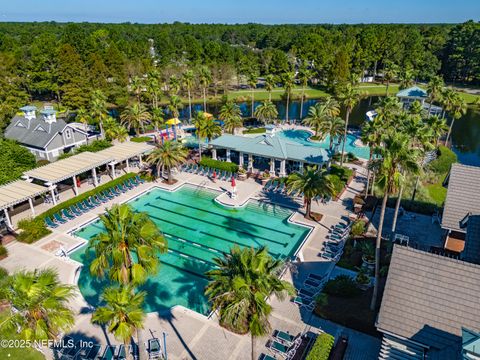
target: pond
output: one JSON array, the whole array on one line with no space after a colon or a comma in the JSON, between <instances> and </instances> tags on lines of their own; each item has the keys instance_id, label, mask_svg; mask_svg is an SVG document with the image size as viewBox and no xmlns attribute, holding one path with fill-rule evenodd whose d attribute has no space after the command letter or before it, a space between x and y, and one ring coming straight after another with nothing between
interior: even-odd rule
<instances>
[{"instance_id":1,"label":"pond","mask_svg":"<svg viewBox=\"0 0 480 360\"><path fill-rule=\"evenodd\" d=\"M452 133L453 149L457 155L460 162L464 164L471 165L480 166L480 107L469 107L467 113L461 118L455 121ZM365 98L354 108L350 117L350 126L360 127L365 120L365 113L373 108L380 98L373 96ZM299 119L300 105L300 101L291 101L289 108L289 119ZM247 117L251 115L251 102L243 102L239 103L243 116ZM279 113L279 117L285 120L286 108L284 101L275 101ZM307 116L308 108L316 103L319 100L313 99L308 99L304 104L303 117ZM220 109L220 104L207 104L207 111L216 115ZM180 111L180 117L186 119L189 113L188 106ZM203 110L203 104L193 104L193 111ZM255 102L255 107L261 103Z\"/></svg>"}]
</instances>

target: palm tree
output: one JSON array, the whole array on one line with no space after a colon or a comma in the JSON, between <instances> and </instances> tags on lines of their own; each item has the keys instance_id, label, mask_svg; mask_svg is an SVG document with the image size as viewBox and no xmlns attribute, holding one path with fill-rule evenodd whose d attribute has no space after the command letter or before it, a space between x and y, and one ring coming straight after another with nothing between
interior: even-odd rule
<instances>
[{"instance_id":1,"label":"palm tree","mask_svg":"<svg viewBox=\"0 0 480 360\"><path fill-rule=\"evenodd\" d=\"M158 132L158 130L163 124L164 126L164 117L163 110L160 108L154 108L152 109L151 118L151 123L154 127L155 131Z\"/></svg>"},{"instance_id":2,"label":"palm tree","mask_svg":"<svg viewBox=\"0 0 480 360\"><path fill-rule=\"evenodd\" d=\"M255 110L254 114L256 118L265 123L269 123L273 121L277 122L278 116L278 111L276 107L271 101L267 100L262 102Z\"/></svg>"},{"instance_id":3,"label":"palm tree","mask_svg":"<svg viewBox=\"0 0 480 360\"><path fill-rule=\"evenodd\" d=\"M379 162L378 177L378 182L384 192L378 228L377 232L375 258L375 284L370 307L372 311L376 309L376 304L378 293L378 289L380 278L380 254L383 226L388 196L393 193L398 186L403 182L404 178L402 169L409 169L413 172L416 172L418 168L418 160L417 151L412 149L410 137L406 134L397 131L393 128L386 131L382 140L382 145L375 149L378 159L375 161Z\"/></svg>"},{"instance_id":4,"label":"palm tree","mask_svg":"<svg viewBox=\"0 0 480 360\"><path fill-rule=\"evenodd\" d=\"M448 93L447 110L450 114L452 116L452 120L449 128L445 142L446 146L448 144L455 120L459 119L466 113L467 109L467 105L465 101L457 92L453 92L453 95L449 94Z\"/></svg>"},{"instance_id":5,"label":"palm tree","mask_svg":"<svg viewBox=\"0 0 480 360\"><path fill-rule=\"evenodd\" d=\"M52 269L29 271L20 271L10 276L3 281L0 291L0 299L4 299L10 306L10 310L6 318L0 326L12 333L19 333L22 339L31 341L40 340L53 340L63 333L70 330L74 323L74 316L72 310L68 307L68 303L74 296L74 286L63 284L59 280L57 272Z\"/></svg>"},{"instance_id":6,"label":"palm tree","mask_svg":"<svg viewBox=\"0 0 480 360\"><path fill-rule=\"evenodd\" d=\"M151 152L148 157L146 161L150 164L155 166L157 170L157 177L160 177L160 175L166 168L168 175L168 183L173 184L172 169L176 168L186 162L188 151L185 147L178 142L174 141L166 141L163 143L157 145L156 149Z\"/></svg>"},{"instance_id":7,"label":"palm tree","mask_svg":"<svg viewBox=\"0 0 480 360\"><path fill-rule=\"evenodd\" d=\"M303 115L303 111L305 96L305 89L312 76L312 72L304 66L303 65L298 74L298 76L299 80L302 87L301 102L299 118L301 120Z\"/></svg>"},{"instance_id":8,"label":"palm tree","mask_svg":"<svg viewBox=\"0 0 480 360\"><path fill-rule=\"evenodd\" d=\"M390 82L395 79L398 73L398 68L394 63L390 62L386 62L384 72L384 76L383 78L386 82L386 91L385 96L388 96L388 93Z\"/></svg>"},{"instance_id":9,"label":"palm tree","mask_svg":"<svg viewBox=\"0 0 480 360\"><path fill-rule=\"evenodd\" d=\"M212 304L212 308L219 313L220 323L227 328L240 333L249 331L251 336L251 359L255 360L255 341L257 337L266 335L271 329L269 318L272 308L266 299L273 293L279 300L284 300L287 295L293 295L295 291L294 287L288 282L281 279L279 275L283 265L283 261L272 258L265 247L255 249L235 246L221 258L215 258L214 261L218 268L205 273L210 280L205 292Z\"/></svg>"},{"instance_id":10,"label":"palm tree","mask_svg":"<svg viewBox=\"0 0 480 360\"><path fill-rule=\"evenodd\" d=\"M325 104L321 102L317 102L317 103L309 108L307 117L303 121L304 124L313 128L315 132L315 138L318 138L321 125L328 116L328 110L325 106Z\"/></svg>"},{"instance_id":11,"label":"palm tree","mask_svg":"<svg viewBox=\"0 0 480 360\"><path fill-rule=\"evenodd\" d=\"M275 77L271 74L269 74L265 76L265 90L268 92L269 96L269 101L273 100L272 99L272 92L275 86Z\"/></svg>"},{"instance_id":12,"label":"palm tree","mask_svg":"<svg viewBox=\"0 0 480 360\"><path fill-rule=\"evenodd\" d=\"M90 104L90 112L91 118L99 124L100 131L102 138L104 135L103 126L103 122L108 116L107 101L106 97L101 90L96 90L92 92Z\"/></svg>"},{"instance_id":13,"label":"palm tree","mask_svg":"<svg viewBox=\"0 0 480 360\"><path fill-rule=\"evenodd\" d=\"M203 92L204 107L204 111L207 111L206 102L207 93L207 89L209 85L212 81L212 77L211 72L206 66L201 66L203 67L200 67L198 76L199 78L199 82L202 88Z\"/></svg>"},{"instance_id":14,"label":"palm tree","mask_svg":"<svg viewBox=\"0 0 480 360\"><path fill-rule=\"evenodd\" d=\"M110 117L105 120L104 124L105 132L105 137L110 140L121 142L127 141L128 137L128 133L127 129L123 126L117 123L117 122L114 118Z\"/></svg>"},{"instance_id":15,"label":"palm tree","mask_svg":"<svg viewBox=\"0 0 480 360\"><path fill-rule=\"evenodd\" d=\"M241 110L239 106L232 101L227 101L221 108L219 114L219 119L224 122L224 127L225 131L235 134L235 129L243 126L243 120L241 114Z\"/></svg>"},{"instance_id":16,"label":"palm tree","mask_svg":"<svg viewBox=\"0 0 480 360\"><path fill-rule=\"evenodd\" d=\"M391 125L394 120L396 115L400 113L402 109L402 105L396 96L390 96L388 97L384 97L377 105L375 110L377 114L375 118L381 125L382 127L387 128Z\"/></svg>"},{"instance_id":17,"label":"palm tree","mask_svg":"<svg viewBox=\"0 0 480 360\"><path fill-rule=\"evenodd\" d=\"M85 108L79 108L76 113L75 120L83 124L85 132L89 131L88 130L88 124L90 123L91 119L90 115Z\"/></svg>"},{"instance_id":18,"label":"palm tree","mask_svg":"<svg viewBox=\"0 0 480 360\"><path fill-rule=\"evenodd\" d=\"M182 80L183 86L187 89L189 105L189 121L193 120L192 119L192 108L191 91L193 87L195 78L194 73L192 70L187 70L183 73L182 78Z\"/></svg>"},{"instance_id":19,"label":"palm tree","mask_svg":"<svg viewBox=\"0 0 480 360\"><path fill-rule=\"evenodd\" d=\"M137 76L135 76L131 81L130 85L130 89L131 91L135 96L137 100L137 103L140 103L140 97L141 93L143 90L145 85L143 79Z\"/></svg>"},{"instance_id":20,"label":"palm tree","mask_svg":"<svg viewBox=\"0 0 480 360\"><path fill-rule=\"evenodd\" d=\"M295 82L295 73L290 71L285 73L284 73L282 77L283 86L285 91L286 99L286 122L290 121L289 120L289 106L291 93Z\"/></svg>"},{"instance_id":21,"label":"palm tree","mask_svg":"<svg viewBox=\"0 0 480 360\"><path fill-rule=\"evenodd\" d=\"M154 71L149 72L145 86L149 97L151 99L152 103L151 102L152 109L156 109L158 108L159 100L160 100L161 88L159 80L159 74L157 70L152 70Z\"/></svg>"},{"instance_id":22,"label":"palm tree","mask_svg":"<svg viewBox=\"0 0 480 360\"><path fill-rule=\"evenodd\" d=\"M255 100L254 91L255 91L258 79L258 75L254 72L252 72L248 74L248 79L247 81L249 86L251 90L251 117L255 116L254 115L254 104Z\"/></svg>"},{"instance_id":23,"label":"palm tree","mask_svg":"<svg viewBox=\"0 0 480 360\"><path fill-rule=\"evenodd\" d=\"M136 134L140 134L140 127L143 131L145 125L151 118L151 116L144 105L140 103L134 103L134 104L127 106L125 110L121 113L120 117L122 125L126 125L129 130L134 129Z\"/></svg>"},{"instance_id":24,"label":"palm tree","mask_svg":"<svg viewBox=\"0 0 480 360\"><path fill-rule=\"evenodd\" d=\"M434 102L439 100L441 96L443 88L444 88L444 82L441 76L436 76L432 77L427 86L427 90L429 95L429 102L430 102L428 111L429 115L431 111L431 108Z\"/></svg>"},{"instance_id":25,"label":"palm tree","mask_svg":"<svg viewBox=\"0 0 480 360\"><path fill-rule=\"evenodd\" d=\"M347 137L347 132L349 121L349 117L352 110L359 102L362 96L362 94L349 83L347 83L338 96L341 104L345 107L345 119L344 140L342 146L341 161L340 165L343 166L345 150L345 145Z\"/></svg>"},{"instance_id":26,"label":"palm tree","mask_svg":"<svg viewBox=\"0 0 480 360\"><path fill-rule=\"evenodd\" d=\"M409 68L405 68L404 70L399 72L399 81L400 79L399 89L405 89L410 87L414 85L414 72L413 70Z\"/></svg>"},{"instance_id":27,"label":"palm tree","mask_svg":"<svg viewBox=\"0 0 480 360\"><path fill-rule=\"evenodd\" d=\"M319 129L323 136L329 135L329 150L331 155L333 151L333 146L335 138L339 137L339 138L343 137L345 124L345 121L339 117L331 117L329 116L322 122ZM344 140L345 143L345 139Z\"/></svg>"},{"instance_id":28,"label":"palm tree","mask_svg":"<svg viewBox=\"0 0 480 360\"><path fill-rule=\"evenodd\" d=\"M92 315L92 322L100 324L108 325L108 331L113 334L115 338L123 342L127 350L131 339L138 330L143 328L143 323L145 319L145 314L142 307L146 293L144 291L135 293L134 287L128 285L111 287L106 289L101 297L105 305L97 308ZM131 358L129 352L127 352L128 358Z\"/></svg>"},{"instance_id":29,"label":"palm tree","mask_svg":"<svg viewBox=\"0 0 480 360\"><path fill-rule=\"evenodd\" d=\"M202 139L207 139L207 141L211 141L215 137L221 135L221 127L216 123L212 117L207 117L204 112L199 111L196 115L194 122L195 127L199 145L199 155L201 161L201 143Z\"/></svg>"},{"instance_id":30,"label":"palm tree","mask_svg":"<svg viewBox=\"0 0 480 360\"><path fill-rule=\"evenodd\" d=\"M314 166L307 166L302 173L296 172L289 175L286 182L287 193L291 193L294 191L298 191L299 193L303 193L305 206L306 207L305 218L311 219L311 205L312 199L319 197L326 198L331 197L335 195L335 191L333 182L324 170L318 169Z\"/></svg>"},{"instance_id":31,"label":"palm tree","mask_svg":"<svg viewBox=\"0 0 480 360\"><path fill-rule=\"evenodd\" d=\"M438 116L430 116L425 120L428 126L431 130L431 135L433 138L433 142L438 148L439 139L447 132L449 128L446 123L445 119Z\"/></svg>"},{"instance_id":32,"label":"palm tree","mask_svg":"<svg viewBox=\"0 0 480 360\"><path fill-rule=\"evenodd\" d=\"M169 92L171 96L177 95L180 90L180 81L177 77L176 75L172 75L169 79L169 83L168 81L169 87Z\"/></svg>"},{"instance_id":33,"label":"palm tree","mask_svg":"<svg viewBox=\"0 0 480 360\"><path fill-rule=\"evenodd\" d=\"M361 141L369 147L369 158L367 168L367 181L366 188L365 197L368 196L368 192L370 187L370 175L374 149L379 146L380 146L382 137L383 131L380 121L376 117L373 121L365 122L362 129ZM374 186L372 183L372 190Z\"/></svg>"},{"instance_id":34,"label":"palm tree","mask_svg":"<svg viewBox=\"0 0 480 360\"><path fill-rule=\"evenodd\" d=\"M170 98L168 106L167 105L168 110L172 116L172 117L177 118L179 117L179 109L183 109L183 105L180 98L178 96L174 95L173 94Z\"/></svg>"},{"instance_id":35,"label":"palm tree","mask_svg":"<svg viewBox=\"0 0 480 360\"><path fill-rule=\"evenodd\" d=\"M167 243L159 229L146 213L135 211L129 204L115 204L99 217L105 230L92 238L88 245L88 250L93 249L95 254L90 266L90 272L101 279L107 275L112 280L119 284L136 286L144 283L149 275L156 273L159 265L158 253L166 253Z\"/></svg>"}]
</instances>

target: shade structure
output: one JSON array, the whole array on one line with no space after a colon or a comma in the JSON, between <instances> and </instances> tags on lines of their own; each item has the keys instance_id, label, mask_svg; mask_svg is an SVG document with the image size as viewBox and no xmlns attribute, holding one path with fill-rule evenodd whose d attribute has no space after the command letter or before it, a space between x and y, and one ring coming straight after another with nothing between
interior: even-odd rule
<instances>
[{"instance_id":1,"label":"shade structure","mask_svg":"<svg viewBox=\"0 0 480 360\"><path fill-rule=\"evenodd\" d=\"M3 185L0 188L0 210L2 210L20 203L49 191L47 187L21 180L20 180Z\"/></svg>"},{"instance_id":2,"label":"shade structure","mask_svg":"<svg viewBox=\"0 0 480 360\"><path fill-rule=\"evenodd\" d=\"M113 157L100 153L85 152L60 160L25 172L25 176L54 184L103 165L113 161Z\"/></svg>"},{"instance_id":3,"label":"shade structure","mask_svg":"<svg viewBox=\"0 0 480 360\"><path fill-rule=\"evenodd\" d=\"M167 121L166 122L167 125L177 125L181 123L181 121L177 118L172 118Z\"/></svg>"},{"instance_id":4,"label":"shade structure","mask_svg":"<svg viewBox=\"0 0 480 360\"><path fill-rule=\"evenodd\" d=\"M124 161L133 157L149 153L155 149L155 146L145 143L140 143L130 142L126 141L128 142L121 143L100 151L96 154L100 154L110 158L116 163Z\"/></svg>"}]
</instances>

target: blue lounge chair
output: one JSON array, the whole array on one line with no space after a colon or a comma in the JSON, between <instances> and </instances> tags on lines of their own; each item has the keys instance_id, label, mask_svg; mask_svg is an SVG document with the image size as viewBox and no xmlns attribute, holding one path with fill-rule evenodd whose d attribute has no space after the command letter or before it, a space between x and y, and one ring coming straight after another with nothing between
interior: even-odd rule
<instances>
[{"instance_id":1,"label":"blue lounge chair","mask_svg":"<svg viewBox=\"0 0 480 360\"><path fill-rule=\"evenodd\" d=\"M285 184L283 181L279 186L275 191L275 192L280 193L282 193L285 188Z\"/></svg>"},{"instance_id":2,"label":"blue lounge chair","mask_svg":"<svg viewBox=\"0 0 480 360\"><path fill-rule=\"evenodd\" d=\"M91 209L95 208L95 206L91 204L86 200L83 200L81 203L84 208L85 206L85 208L90 210Z\"/></svg>"},{"instance_id":3,"label":"blue lounge chair","mask_svg":"<svg viewBox=\"0 0 480 360\"><path fill-rule=\"evenodd\" d=\"M130 184L128 180L124 181L122 185L128 189L128 190L132 190L134 187L134 186Z\"/></svg>"},{"instance_id":4,"label":"blue lounge chair","mask_svg":"<svg viewBox=\"0 0 480 360\"><path fill-rule=\"evenodd\" d=\"M96 199L102 202L103 203L105 203L109 201L109 199L104 196L100 193L97 193L95 197L95 199Z\"/></svg>"},{"instance_id":5,"label":"blue lounge chair","mask_svg":"<svg viewBox=\"0 0 480 360\"><path fill-rule=\"evenodd\" d=\"M45 217L44 221L47 226L47 227L53 228L57 228L58 226L59 225L55 223L49 218L51 217Z\"/></svg>"},{"instance_id":6,"label":"blue lounge chair","mask_svg":"<svg viewBox=\"0 0 480 360\"><path fill-rule=\"evenodd\" d=\"M71 213L78 217L79 216L83 214L83 212L81 211L73 205L72 205L68 208Z\"/></svg>"},{"instance_id":7,"label":"blue lounge chair","mask_svg":"<svg viewBox=\"0 0 480 360\"><path fill-rule=\"evenodd\" d=\"M158 338L148 339L148 347L149 359L156 359L160 358L160 344Z\"/></svg>"},{"instance_id":8,"label":"blue lounge chair","mask_svg":"<svg viewBox=\"0 0 480 360\"><path fill-rule=\"evenodd\" d=\"M87 200L87 201L95 206L100 206L101 204L102 203L95 198L96 197L90 196Z\"/></svg>"},{"instance_id":9,"label":"blue lounge chair","mask_svg":"<svg viewBox=\"0 0 480 360\"><path fill-rule=\"evenodd\" d=\"M100 360L112 360L114 359L115 351L116 346L107 346L104 351L102 355L102 356L99 357Z\"/></svg>"},{"instance_id":10,"label":"blue lounge chair","mask_svg":"<svg viewBox=\"0 0 480 360\"><path fill-rule=\"evenodd\" d=\"M145 179L144 181L139 175L136 175L135 178L136 181L141 184L145 183Z\"/></svg>"},{"instance_id":11,"label":"blue lounge chair","mask_svg":"<svg viewBox=\"0 0 480 360\"><path fill-rule=\"evenodd\" d=\"M125 360L127 356L127 350L129 349L126 349L124 344L121 344L119 347L119 349L117 355L115 357L116 360Z\"/></svg>"},{"instance_id":12,"label":"blue lounge chair","mask_svg":"<svg viewBox=\"0 0 480 360\"><path fill-rule=\"evenodd\" d=\"M259 360L277 360L276 358L270 355L262 353L259 358Z\"/></svg>"},{"instance_id":13,"label":"blue lounge chair","mask_svg":"<svg viewBox=\"0 0 480 360\"><path fill-rule=\"evenodd\" d=\"M76 204L77 208L84 213L88 212L90 209L90 208L85 206L83 203L84 202L80 202Z\"/></svg>"},{"instance_id":14,"label":"blue lounge chair","mask_svg":"<svg viewBox=\"0 0 480 360\"><path fill-rule=\"evenodd\" d=\"M128 191L127 189L122 186L122 184L118 184L116 187L116 190L117 188L120 192L125 193Z\"/></svg>"},{"instance_id":15,"label":"blue lounge chair","mask_svg":"<svg viewBox=\"0 0 480 360\"><path fill-rule=\"evenodd\" d=\"M311 278L318 281L322 281L326 278L325 277L324 275L318 275L313 273L309 273L308 278Z\"/></svg>"},{"instance_id":16,"label":"blue lounge chair","mask_svg":"<svg viewBox=\"0 0 480 360\"><path fill-rule=\"evenodd\" d=\"M294 346L288 346L274 340L272 340L268 346L273 352L277 353L286 358L291 356L292 354L295 350Z\"/></svg>"},{"instance_id":17,"label":"blue lounge chair","mask_svg":"<svg viewBox=\"0 0 480 360\"><path fill-rule=\"evenodd\" d=\"M68 209L62 209L61 211L61 215L65 218L69 220L71 220L75 218L75 216L71 214L66 210Z\"/></svg>"},{"instance_id":18,"label":"blue lounge chair","mask_svg":"<svg viewBox=\"0 0 480 360\"><path fill-rule=\"evenodd\" d=\"M127 180L128 183L134 187L138 186L139 184L138 182L134 181L134 178L131 178Z\"/></svg>"},{"instance_id":19,"label":"blue lounge chair","mask_svg":"<svg viewBox=\"0 0 480 360\"><path fill-rule=\"evenodd\" d=\"M274 191L275 191L275 190L278 186L279 185L279 181L275 179L276 180L273 180L269 189L267 190L271 192Z\"/></svg>"},{"instance_id":20,"label":"blue lounge chair","mask_svg":"<svg viewBox=\"0 0 480 360\"><path fill-rule=\"evenodd\" d=\"M86 353L82 358L82 359L87 360L95 360L97 357L100 351L101 347L99 344L94 344Z\"/></svg>"},{"instance_id":21,"label":"blue lounge chair","mask_svg":"<svg viewBox=\"0 0 480 360\"><path fill-rule=\"evenodd\" d=\"M55 214L54 212L53 217L55 221L63 224L67 222L67 220L63 219L60 214L56 213Z\"/></svg>"},{"instance_id":22,"label":"blue lounge chair","mask_svg":"<svg viewBox=\"0 0 480 360\"><path fill-rule=\"evenodd\" d=\"M101 195L109 200L115 199L114 198L115 196L111 194L105 190L106 191L102 191L101 194Z\"/></svg>"}]
</instances>

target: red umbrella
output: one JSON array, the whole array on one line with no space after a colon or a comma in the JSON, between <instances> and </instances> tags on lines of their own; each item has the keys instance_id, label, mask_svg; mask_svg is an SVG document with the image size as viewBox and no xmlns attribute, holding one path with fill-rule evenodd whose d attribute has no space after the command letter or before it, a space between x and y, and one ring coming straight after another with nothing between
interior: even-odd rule
<instances>
[{"instance_id":1,"label":"red umbrella","mask_svg":"<svg viewBox=\"0 0 480 360\"><path fill-rule=\"evenodd\" d=\"M212 176L215 181L217 175L215 170L214 169Z\"/></svg>"},{"instance_id":2,"label":"red umbrella","mask_svg":"<svg viewBox=\"0 0 480 360\"><path fill-rule=\"evenodd\" d=\"M231 185L234 189L236 186L236 184L235 179L232 175L231 181Z\"/></svg>"},{"instance_id":3,"label":"red umbrella","mask_svg":"<svg viewBox=\"0 0 480 360\"><path fill-rule=\"evenodd\" d=\"M232 197L235 197L236 195L236 184L235 179L232 175L231 181L232 191Z\"/></svg>"}]
</instances>

